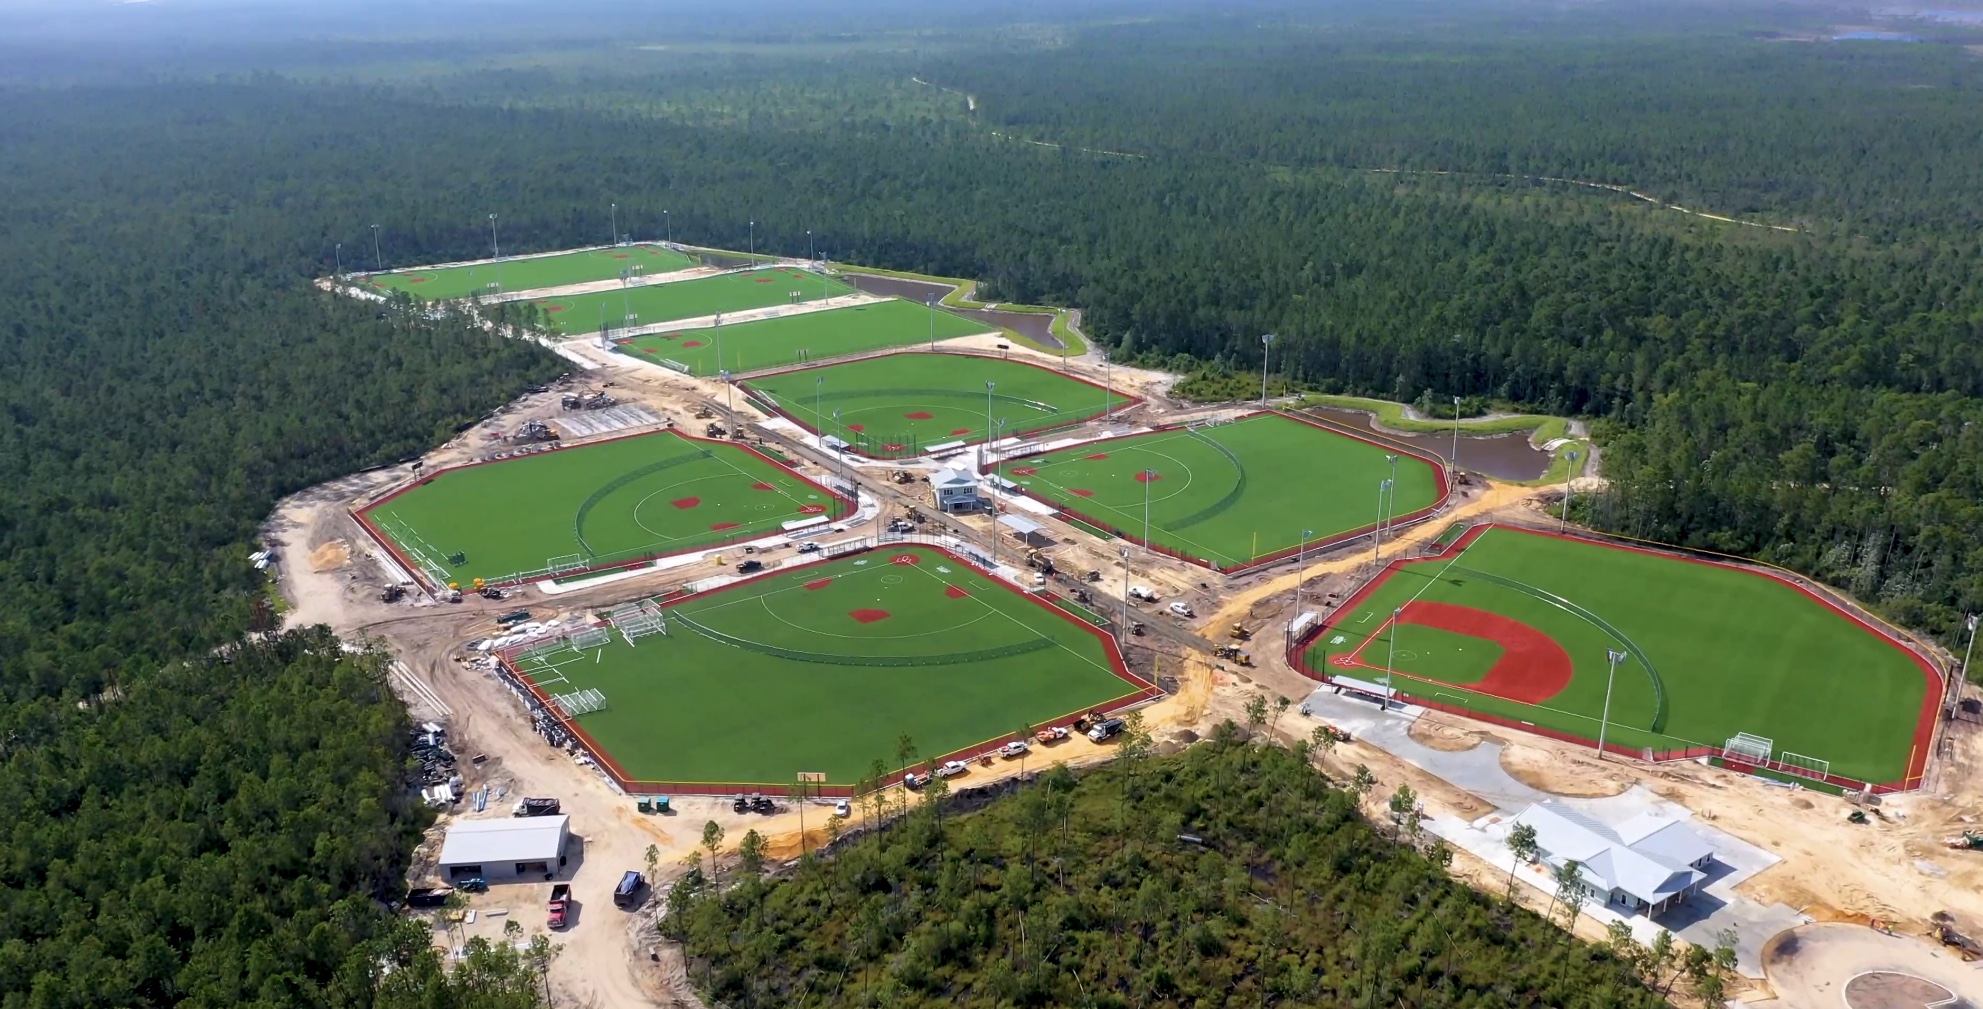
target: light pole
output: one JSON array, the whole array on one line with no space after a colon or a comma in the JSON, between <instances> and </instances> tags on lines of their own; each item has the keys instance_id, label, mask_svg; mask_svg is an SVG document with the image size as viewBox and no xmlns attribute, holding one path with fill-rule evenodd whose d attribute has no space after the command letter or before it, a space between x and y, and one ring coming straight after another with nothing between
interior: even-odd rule
<instances>
[{"instance_id":1,"label":"light pole","mask_svg":"<svg viewBox=\"0 0 1983 1009\"><path fill-rule=\"evenodd\" d=\"M1460 426L1460 409L1461 397L1457 395L1452 397L1454 412L1453 435L1452 451L1449 456L1449 469L1458 471L1457 458L1457 449Z\"/></svg>"},{"instance_id":2,"label":"light pole","mask_svg":"<svg viewBox=\"0 0 1983 1009\"><path fill-rule=\"evenodd\" d=\"M843 485L847 482L845 470L845 446L846 440L844 436L845 429L841 419L841 409L836 407L832 414L833 420L836 428L840 433L836 435L844 443L836 452L839 463L839 472Z\"/></svg>"},{"instance_id":3,"label":"light pole","mask_svg":"<svg viewBox=\"0 0 1983 1009\"><path fill-rule=\"evenodd\" d=\"M1607 654L1609 666L1605 699L1601 716L1597 753L1598 759L1603 759L1609 708L1616 669L1619 663L1627 657L1626 653L1615 649L1607 649Z\"/></svg>"},{"instance_id":4,"label":"light pole","mask_svg":"<svg viewBox=\"0 0 1983 1009\"><path fill-rule=\"evenodd\" d=\"M1156 471L1147 468L1140 474L1145 485L1145 506L1144 510L1145 526L1144 544L1146 553L1151 552L1150 527L1151 523L1150 515L1151 488L1157 477Z\"/></svg>"},{"instance_id":5,"label":"light pole","mask_svg":"<svg viewBox=\"0 0 1983 1009\"><path fill-rule=\"evenodd\" d=\"M926 297L926 307L929 313L928 317L929 327L929 338L930 348L933 353L935 349L934 330L934 318L935 314L934 309L935 298L933 297Z\"/></svg>"},{"instance_id":6,"label":"light pole","mask_svg":"<svg viewBox=\"0 0 1983 1009\"><path fill-rule=\"evenodd\" d=\"M1301 615L1302 592L1305 580L1305 546L1308 539L1314 535L1312 530L1304 529L1301 534L1298 550L1298 564L1294 611L1293 612L1294 619L1299 620Z\"/></svg>"},{"instance_id":7,"label":"light pole","mask_svg":"<svg viewBox=\"0 0 1983 1009\"><path fill-rule=\"evenodd\" d=\"M1262 378L1262 391L1261 402L1263 409L1267 406L1268 355L1271 343L1276 336L1272 334L1264 334L1261 338L1263 349Z\"/></svg>"},{"instance_id":8,"label":"light pole","mask_svg":"<svg viewBox=\"0 0 1983 1009\"><path fill-rule=\"evenodd\" d=\"M619 234L617 230L617 204L613 203L609 205L609 222L611 233L611 241L608 245L615 246L619 245Z\"/></svg>"},{"instance_id":9,"label":"light pole","mask_svg":"<svg viewBox=\"0 0 1983 1009\"><path fill-rule=\"evenodd\" d=\"M1579 457L1578 451L1572 449L1566 452L1567 463L1565 481L1565 495L1561 517L1559 523L1559 532L1567 527L1567 516L1571 501L1572 489L1572 481L1575 470L1575 463Z\"/></svg>"},{"instance_id":10,"label":"light pole","mask_svg":"<svg viewBox=\"0 0 1983 1009\"><path fill-rule=\"evenodd\" d=\"M1127 547L1121 547L1120 557L1124 572L1124 579L1121 600L1122 617L1118 631L1118 642L1121 647L1127 647L1126 638L1130 633L1129 611L1130 565L1129 561L1130 553Z\"/></svg>"},{"instance_id":11,"label":"light pole","mask_svg":"<svg viewBox=\"0 0 1983 1009\"><path fill-rule=\"evenodd\" d=\"M718 359L717 362L719 370L723 370L723 360L721 340L721 316L718 312L713 319L712 330L713 340Z\"/></svg>"},{"instance_id":12,"label":"light pole","mask_svg":"<svg viewBox=\"0 0 1983 1009\"><path fill-rule=\"evenodd\" d=\"M499 294L502 290L500 268L500 257L499 244L497 238L497 214L491 212L488 217L491 226L492 246L492 259L495 263L496 281L496 289Z\"/></svg>"},{"instance_id":13,"label":"light pole","mask_svg":"<svg viewBox=\"0 0 1983 1009\"><path fill-rule=\"evenodd\" d=\"M374 224L370 226L372 233L375 255L375 270L383 272L382 257L380 254L379 233L379 225Z\"/></svg>"},{"instance_id":14,"label":"light pole","mask_svg":"<svg viewBox=\"0 0 1983 1009\"><path fill-rule=\"evenodd\" d=\"M985 384L987 392L987 406L986 415L988 440L992 436L993 424L993 393L996 383L988 380ZM988 462L993 442L988 441L985 449Z\"/></svg>"},{"instance_id":15,"label":"light pole","mask_svg":"<svg viewBox=\"0 0 1983 1009\"><path fill-rule=\"evenodd\" d=\"M335 247L336 269L335 276L341 279L342 275L341 254L341 243L336 243Z\"/></svg>"},{"instance_id":16,"label":"light pole","mask_svg":"<svg viewBox=\"0 0 1983 1009\"><path fill-rule=\"evenodd\" d=\"M663 210L664 220L664 226L666 230L666 236L668 243L672 245L672 225L668 210Z\"/></svg>"},{"instance_id":17,"label":"light pole","mask_svg":"<svg viewBox=\"0 0 1983 1009\"><path fill-rule=\"evenodd\" d=\"M1393 676L1395 657L1395 639L1403 608L1395 608L1392 615L1388 646L1386 673L1382 701L1384 707L1388 712L1394 691L1393 684Z\"/></svg>"},{"instance_id":18,"label":"light pole","mask_svg":"<svg viewBox=\"0 0 1983 1009\"><path fill-rule=\"evenodd\" d=\"M719 369L719 379L725 384L726 396L726 408L731 415L730 419L733 429L735 425L733 394L733 387L730 382L730 372L725 369Z\"/></svg>"},{"instance_id":19,"label":"light pole","mask_svg":"<svg viewBox=\"0 0 1983 1009\"><path fill-rule=\"evenodd\" d=\"M1966 620L1969 638L1965 651L1958 682L1953 688L1945 687L1945 695L1954 697L1949 706L1951 716L1960 699L1960 684L1967 683L1967 672L1979 622L1979 616L1971 613Z\"/></svg>"},{"instance_id":20,"label":"light pole","mask_svg":"<svg viewBox=\"0 0 1983 1009\"><path fill-rule=\"evenodd\" d=\"M1105 368L1105 411L1103 417L1104 421L1112 412L1112 373L1109 353L1105 349L1100 351L1100 355Z\"/></svg>"},{"instance_id":21,"label":"light pole","mask_svg":"<svg viewBox=\"0 0 1983 1009\"><path fill-rule=\"evenodd\" d=\"M1391 477L1386 483L1390 489L1384 518L1385 534L1389 535L1393 532L1392 523L1395 511L1395 482L1399 456L1393 452L1386 455L1390 466Z\"/></svg>"},{"instance_id":22,"label":"light pole","mask_svg":"<svg viewBox=\"0 0 1983 1009\"><path fill-rule=\"evenodd\" d=\"M755 266L754 237L754 220L749 222L749 248L750 264L753 269Z\"/></svg>"},{"instance_id":23,"label":"light pole","mask_svg":"<svg viewBox=\"0 0 1983 1009\"><path fill-rule=\"evenodd\" d=\"M1385 497L1390 487L1390 480L1385 480L1380 482L1377 501L1377 522L1374 529L1373 552L1373 562L1381 562L1381 545L1383 533L1382 516Z\"/></svg>"},{"instance_id":24,"label":"light pole","mask_svg":"<svg viewBox=\"0 0 1983 1009\"><path fill-rule=\"evenodd\" d=\"M805 232L808 239L808 247L809 251L808 260L813 261L817 260L812 230L808 229Z\"/></svg>"}]
</instances>

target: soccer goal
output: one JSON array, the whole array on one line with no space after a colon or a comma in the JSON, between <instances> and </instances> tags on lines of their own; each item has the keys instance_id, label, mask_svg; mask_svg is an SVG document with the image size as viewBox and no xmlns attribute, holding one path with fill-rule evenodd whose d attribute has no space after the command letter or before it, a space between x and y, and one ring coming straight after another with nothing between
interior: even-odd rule
<instances>
[{"instance_id":1,"label":"soccer goal","mask_svg":"<svg viewBox=\"0 0 1983 1009\"><path fill-rule=\"evenodd\" d=\"M596 689L586 689L567 694L552 695L551 700L568 719L603 709L606 705L606 699L603 693Z\"/></svg>"},{"instance_id":2,"label":"soccer goal","mask_svg":"<svg viewBox=\"0 0 1983 1009\"><path fill-rule=\"evenodd\" d=\"M615 606L608 614L608 622L619 631L630 646L636 639L658 633L666 635L668 630L665 612L657 600L649 599Z\"/></svg>"},{"instance_id":3,"label":"soccer goal","mask_svg":"<svg viewBox=\"0 0 1983 1009\"><path fill-rule=\"evenodd\" d=\"M565 572L582 569L586 566L584 554L571 554L548 558L546 569L553 577Z\"/></svg>"},{"instance_id":4,"label":"soccer goal","mask_svg":"<svg viewBox=\"0 0 1983 1009\"><path fill-rule=\"evenodd\" d=\"M1746 733L1739 733L1726 741L1723 752L1723 757L1754 765L1763 765L1769 762L1774 751L1773 740L1769 738Z\"/></svg>"},{"instance_id":5,"label":"soccer goal","mask_svg":"<svg viewBox=\"0 0 1983 1009\"><path fill-rule=\"evenodd\" d=\"M1784 750L1777 760L1778 769L1790 773L1822 780L1829 777L1829 761Z\"/></svg>"},{"instance_id":6,"label":"soccer goal","mask_svg":"<svg viewBox=\"0 0 1983 1009\"><path fill-rule=\"evenodd\" d=\"M572 633L568 639L572 648L581 653L591 651L609 645L612 639L612 633L608 628L588 627Z\"/></svg>"}]
</instances>

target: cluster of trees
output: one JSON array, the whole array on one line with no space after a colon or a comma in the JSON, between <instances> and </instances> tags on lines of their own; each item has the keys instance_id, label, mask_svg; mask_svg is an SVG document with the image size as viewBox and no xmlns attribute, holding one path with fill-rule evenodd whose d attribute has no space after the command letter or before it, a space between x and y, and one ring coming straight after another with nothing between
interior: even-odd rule
<instances>
[{"instance_id":1,"label":"cluster of trees","mask_svg":"<svg viewBox=\"0 0 1983 1009\"><path fill-rule=\"evenodd\" d=\"M313 289L326 222L307 209L320 191L351 185L338 167L256 151L193 100L118 115L121 93L7 94L0 102L0 306L0 639L0 985L0 1004L10 1006L525 1006L535 1004L537 975L514 958L490 950L457 973L444 972L424 926L396 921L381 903L401 896L409 854L428 818L409 791L407 712L386 685L382 656L349 653L323 629L247 637L266 579L246 563L261 523L282 494L420 451L559 368L542 348L496 337L460 314L399 314Z\"/></svg>"},{"instance_id":2,"label":"cluster of trees","mask_svg":"<svg viewBox=\"0 0 1983 1009\"><path fill-rule=\"evenodd\" d=\"M1242 1004L1659 1006L1666 1002L1644 977L1672 987L1689 962L1669 939L1643 971L1637 946L1577 941L1534 913L1456 882L1444 870L1452 851L1422 838L1408 788L1393 796L1404 811L1382 832L1358 814L1358 798L1376 783L1366 768L1339 789L1313 770L1309 745L1261 746L1228 721L1204 745L1156 758L1139 730L1109 768L1077 776L1062 765L974 812L952 811L959 800L933 793L914 811L774 880L741 863L723 877L697 868L671 890L661 929L686 945L692 978L709 996L735 1007L804 1005L1192 1005L1208 1000ZM1712 954L1693 974L1718 977Z\"/></svg>"}]
</instances>

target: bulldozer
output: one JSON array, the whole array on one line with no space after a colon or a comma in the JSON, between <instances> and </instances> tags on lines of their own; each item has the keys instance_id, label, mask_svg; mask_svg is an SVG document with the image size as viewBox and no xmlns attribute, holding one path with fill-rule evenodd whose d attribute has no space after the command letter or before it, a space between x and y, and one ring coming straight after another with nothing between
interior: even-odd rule
<instances>
[{"instance_id":1,"label":"bulldozer","mask_svg":"<svg viewBox=\"0 0 1983 1009\"><path fill-rule=\"evenodd\" d=\"M1944 845L1949 848L1957 850L1983 850L1983 833L1971 831L1964 831L1960 835L1944 839Z\"/></svg>"},{"instance_id":2,"label":"bulldozer","mask_svg":"<svg viewBox=\"0 0 1983 1009\"><path fill-rule=\"evenodd\" d=\"M1214 653L1218 658L1227 660L1244 667L1249 667L1253 665L1249 654L1234 645L1227 644L1217 646Z\"/></svg>"},{"instance_id":3,"label":"bulldozer","mask_svg":"<svg viewBox=\"0 0 1983 1009\"><path fill-rule=\"evenodd\" d=\"M1241 641L1246 641L1251 639L1253 633L1251 629L1242 624L1235 623L1229 631L1229 637L1234 640Z\"/></svg>"}]
</instances>

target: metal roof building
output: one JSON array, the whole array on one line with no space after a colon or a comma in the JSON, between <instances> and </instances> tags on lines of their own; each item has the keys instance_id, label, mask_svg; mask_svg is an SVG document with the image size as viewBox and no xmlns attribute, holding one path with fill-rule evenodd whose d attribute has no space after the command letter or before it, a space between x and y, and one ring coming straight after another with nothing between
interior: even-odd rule
<instances>
[{"instance_id":1,"label":"metal roof building","mask_svg":"<svg viewBox=\"0 0 1983 1009\"><path fill-rule=\"evenodd\" d=\"M1627 908L1646 908L1648 915L1656 915L1682 901L1707 877L1700 870L1713 860L1714 850L1682 823L1643 813L1615 829L1562 803L1542 801L1517 816L1516 823L1534 827L1544 863L1558 869L1570 861L1578 862L1580 878L1588 891Z\"/></svg>"},{"instance_id":2,"label":"metal roof building","mask_svg":"<svg viewBox=\"0 0 1983 1009\"><path fill-rule=\"evenodd\" d=\"M449 828L439 858L439 873L449 882L476 877L494 881L550 877L562 863L569 832L569 817L565 815L460 821Z\"/></svg>"}]
</instances>

